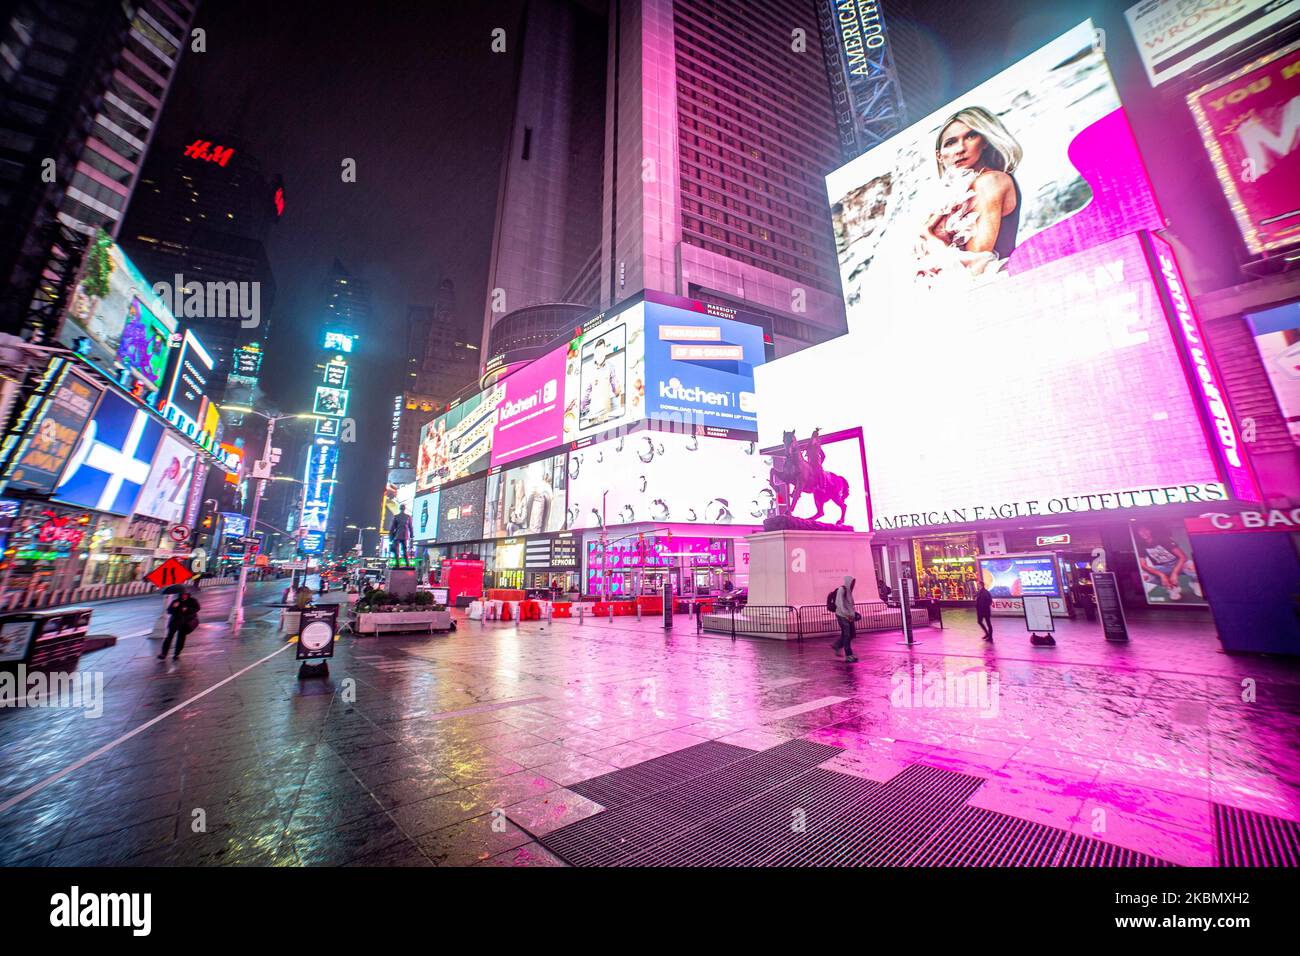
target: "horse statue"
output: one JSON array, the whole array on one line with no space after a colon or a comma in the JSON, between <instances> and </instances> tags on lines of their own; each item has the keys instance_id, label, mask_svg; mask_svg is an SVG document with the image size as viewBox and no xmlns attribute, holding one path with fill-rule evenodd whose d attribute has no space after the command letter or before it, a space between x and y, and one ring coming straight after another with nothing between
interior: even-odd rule
<instances>
[{"instance_id":1,"label":"horse statue","mask_svg":"<svg viewBox=\"0 0 1300 956\"><path fill-rule=\"evenodd\" d=\"M827 503L832 501L841 508L841 516L835 525L844 525L846 516L846 505L849 493L848 481L843 477L824 470L825 453L821 450L820 429L815 429L806 448L801 454L792 430L783 433L783 455L773 464L768 481L778 493L789 488L789 501L784 513L791 516L803 494L812 494L816 505L816 513L807 520L816 521L822 518Z\"/></svg>"}]
</instances>

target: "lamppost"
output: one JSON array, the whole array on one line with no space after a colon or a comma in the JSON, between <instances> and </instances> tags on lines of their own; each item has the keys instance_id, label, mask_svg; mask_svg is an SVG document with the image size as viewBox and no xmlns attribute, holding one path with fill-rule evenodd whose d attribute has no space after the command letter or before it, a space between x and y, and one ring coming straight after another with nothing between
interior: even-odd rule
<instances>
[{"instance_id":1,"label":"lamppost","mask_svg":"<svg viewBox=\"0 0 1300 956\"><path fill-rule=\"evenodd\" d=\"M283 420L300 419L315 419L320 416L305 413L272 415L246 406L232 405L222 405L222 410L234 411L246 414L253 414L267 421L267 429L263 455L258 461L254 462L253 473L257 481L254 494L253 507L250 519L250 529L256 529L260 505L271 470L272 440L276 423ZM236 599L230 615L230 622L237 625L243 620L243 605L246 589L248 570L247 555L241 562Z\"/></svg>"}]
</instances>

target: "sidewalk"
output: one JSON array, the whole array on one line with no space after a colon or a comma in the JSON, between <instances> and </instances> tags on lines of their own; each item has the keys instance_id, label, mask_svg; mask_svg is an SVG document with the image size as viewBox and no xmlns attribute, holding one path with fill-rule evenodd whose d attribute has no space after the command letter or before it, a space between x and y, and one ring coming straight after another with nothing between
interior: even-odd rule
<instances>
[{"instance_id":1,"label":"sidewalk","mask_svg":"<svg viewBox=\"0 0 1300 956\"><path fill-rule=\"evenodd\" d=\"M476 622L463 619L451 635L341 640L327 681L298 681L292 652L275 632L276 613L253 610L238 636L214 621L195 632L179 665L157 663L152 640L126 641L83 662L105 674L105 714L98 720L49 709L0 711L0 804L205 690L202 697L0 813L0 862L32 864L556 864L537 840L602 808L568 786L712 739L760 751L795 738L844 749L822 766L882 784L914 764L971 774L981 781L966 803L1186 865L1217 864L1215 803L1300 822L1300 662L1224 655L1207 624L1132 622L1130 645L1107 645L1097 624L1061 621L1056 649L1032 649L1018 620L995 621L996 644L983 644L970 612L945 612L946 629L917 629L918 647L899 646L900 633L867 634L856 640L857 665L832 658L828 639L782 642L698 634L684 614L669 633L657 621ZM926 700L923 684L933 675L983 686L983 697ZM195 810L204 810L207 830L194 833Z\"/></svg>"}]
</instances>

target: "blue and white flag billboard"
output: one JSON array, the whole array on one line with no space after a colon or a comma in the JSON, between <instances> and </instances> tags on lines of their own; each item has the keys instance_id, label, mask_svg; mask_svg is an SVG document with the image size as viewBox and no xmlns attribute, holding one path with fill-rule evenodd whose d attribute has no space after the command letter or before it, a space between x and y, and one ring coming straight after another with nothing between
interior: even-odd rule
<instances>
[{"instance_id":1,"label":"blue and white flag billboard","mask_svg":"<svg viewBox=\"0 0 1300 956\"><path fill-rule=\"evenodd\" d=\"M106 391L71 457L53 494L54 499L70 504L126 516L133 512L137 499L149 476L151 465L164 432L164 425L147 411L112 391Z\"/></svg>"}]
</instances>

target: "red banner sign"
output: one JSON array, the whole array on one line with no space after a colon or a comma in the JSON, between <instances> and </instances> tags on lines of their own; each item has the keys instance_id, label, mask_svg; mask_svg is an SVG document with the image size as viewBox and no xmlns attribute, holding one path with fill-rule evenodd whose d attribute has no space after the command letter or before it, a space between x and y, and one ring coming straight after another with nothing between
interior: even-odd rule
<instances>
[{"instance_id":1,"label":"red banner sign","mask_svg":"<svg viewBox=\"0 0 1300 956\"><path fill-rule=\"evenodd\" d=\"M1300 43L1295 43L1264 57L1238 71L1189 94L1188 101L1250 252L1260 254L1300 242Z\"/></svg>"}]
</instances>

